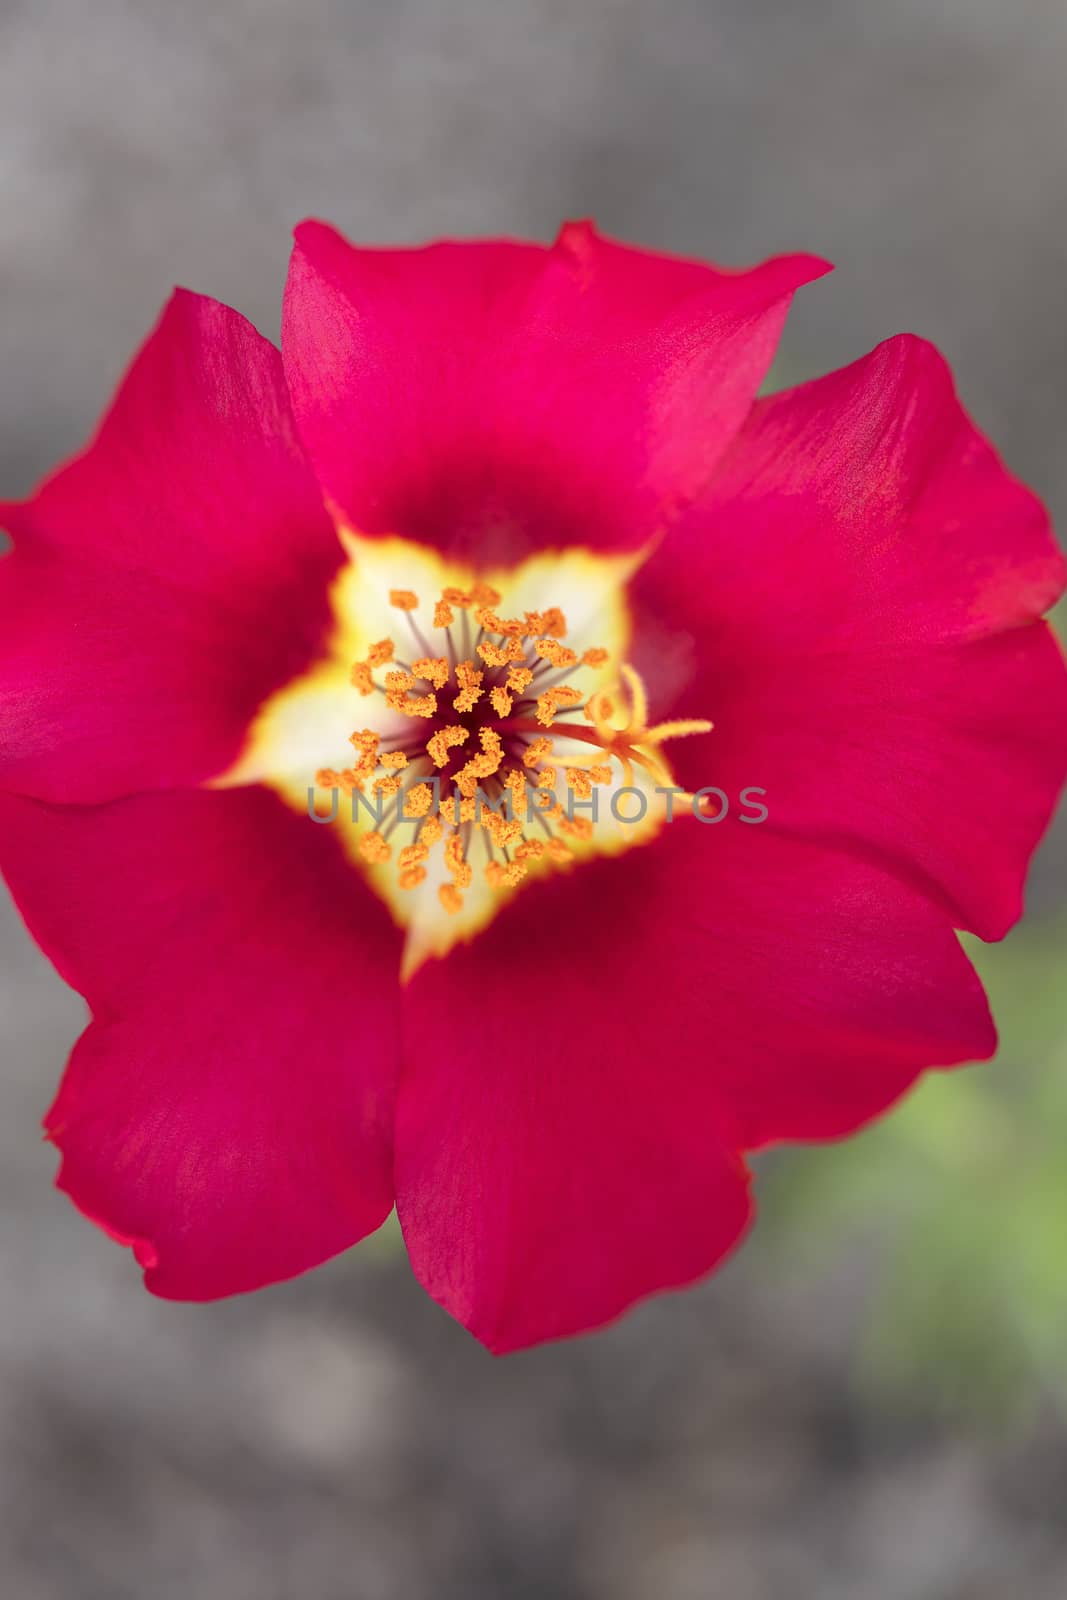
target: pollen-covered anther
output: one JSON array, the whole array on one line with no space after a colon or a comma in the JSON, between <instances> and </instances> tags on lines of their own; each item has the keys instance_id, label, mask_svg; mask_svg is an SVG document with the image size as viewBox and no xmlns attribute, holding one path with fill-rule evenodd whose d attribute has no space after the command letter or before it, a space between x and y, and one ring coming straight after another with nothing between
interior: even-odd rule
<instances>
[{"instance_id":1,"label":"pollen-covered anther","mask_svg":"<svg viewBox=\"0 0 1067 1600\"><path fill-rule=\"evenodd\" d=\"M372 645L369 650L367 658L368 664L372 667L383 665L393 659L395 647L393 641L387 638Z\"/></svg>"},{"instance_id":2,"label":"pollen-covered anther","mask_svg":"<svg viewBox=\"0 0 1067 1600\"><path fill-rule=\"evenodd\" d=\"M521 639L526 635L527 629L525 620L520 618L500 618L492 607L478 607L474 614L475 621L489 633Z\"/></svg>"},{"instance_id":3,"label":"pollen-covered anther","mask_svg":"<svg viewBox=\"0 0 1067 1600\"><path fill-rule=\"evenodd\" d=\"M524 614L529 636L542 635L551 635L557 638L565 637L567 626L563 612L556 606L542 612L531 611Z\"/></svg>"},{"instance_id":4,"label":"pollen-covered anther","mask_svg":"<svg viewBox=\"0 0 1067 1600\"><path fill-rule=\"evenodd\" d=\"M509 818L494 810L483 808L479 819L483 828L495 845L502 849L507 849L521 841L523 836L523 821L515 816Z\"/></svg>"},{"instance_id":5,"label":"pollen-covered anther","mask_svg":"<svg viewBox=\"0 0 1067 1600\"><path fill-rule=\"evenodd\" d=\"M392 848L380 832L372 831L363 835L358 842L358 849L361 856L369 863L379 863L386 862L391 858Z\"/></svg>"},{"instance_id":6,"label":"pollen-covered anther","mask_svg":"<svg viewBox=\"0 0 1067 1600\"><path fill-rule=\"evenodd\" d=\"M431 719L437 712L437 698L432 692L421 696L408 696L403 700L402 708L409 716L426 719Z\"/></svg>"},{"instance_id":7,"label":"pollen-covered anther","mask_svg":"<svg viewBox=\"0 0 1067 1600\"><path fill-rule=\"evenodd\" d=\"M352 772L356 787L362 788L363 783L372 776L378 764L379 735L370 729L355 731L350 736L350 740L356 751L359 758Z\"/></svg>"},{"instance_id":8,"label":"pollen-covered anther","mask_svg":"<svg viewBox=\"0 0 1067 1600\"><path fill-rule=\"evenodd\" d=\"M550 638L536 640L534 649L537 656L559 668L569 668L578 665L579 658L575 651L559 643L556 639Z\"/></svg>"},{"instance_id":9,"label":"pollen-covered anther","mask_svg":"<svg viewBox=\"0 0 1067 1600\"><path fill-rule=\"evenodd\" d=\"M445 843L444 856L445 865L452 877L453 883L458 889L468 888L472 880L472 869L465 857L462 836L454 831Z\"/></svg>"},{"instance_id":10,"label":"pollen-covered anther","mask_svg":"<svg viewBox=\"0 0 1067 1600\"><path fill-rule=\"evenodd\" d=\"M428 741L425 748L437 768L443 768L448 762L450 749L466 743L470 736L469 730L459 725L440 728Z\"/></svg>"},{"instance_id":11,"label":"pollen-covered anther","mask_svg":"<svg viewBox=\"0 0 1067 1600\"><path fill-rule=\"evenodd\" d=\"M419 886L427 877L427 869L421 864L399 872L398 882L400 889L411 890Z\"/></svg>"},{"instance_id":12,"label":"pollen-covered anther","mask_svg":"<svg viewBox=\"0 0 1067 1600\"><path fill-rule=\"evenodd\" d=\"M479 779L483 775L478 765L479 757L474 757L455 773L454 782L461 796L473 802Z\"/></svg>"},{"instance_id":13,"label":"pollen-covered anther","mask_svg":"<svg viewBox=\"0 0 1067 1600\"><path fill-rule=\"evenodd\" d=\"M455 677L461 692L453 699L453 709L459 713L470 713L483 693L481 686L485 673L476 669L472 660L467 660L456 664Z\"/></svg>"},{"instance_id":14,"label":"pollen-covered anther","mask_svg":"<svg viewBox=\"0 0 1067 1600\"><path fill-rule=\"evenodd\" d=\"M591 777L587 770L579 768L567 768L566 773L566 779L568 784L574 791L579 798L587 799L592 795L593 785Z\"/></svg>"},{"instance_id":15,"label":"pollen-covered anther","mask_svg":"<svg viewBox=\"0 0 1067 1600\"><path fill-rule=\"evenodd\" d=\"M547 727L552 726L555 720L557 705L554 692L550 690L543 693L538 697L536 716L538 722L542 725Z\"/></svg>"},{"instance_id":16,"label":"pollen-covered anther","mask_svg":"<svg viewBox=\"0 0 1067 1600\"><path fill-rule=\"evenodd\" d=\"M462 862L464 857L462 836L457 832L452 832L446 841L443 854L445 864L449 871L454 871L457 864Z\"/></svg>"},{"instance_id":17,"label":"pollen-covered anther","mask_svg":"<svg viewBox=\"0 0 1067 1600\"><path fill-rule=\"evenodd\" d=\"M500 737L494 729L483 727L478 731L483 750L468 761L456 776L455 782L464 796L473 797L480 779L492 776L498 771L503 759L503 750Z\"/></svg>"},{"instance_id":18,"label":"pollen-covered anther","mask_svg":"<svg viewBox=\"0 0 1067 1600\"><path fill-rule=\"evenodd\" d=\"M488 640L478 643L477 652L487 666L500 667L516 662L525 661L525 650L521 638L510 638L503 647Z\"/></svg>"},{"instance_id":19,"label":"pollen-covered anther","mask_svg":"<svg viewBox=\"0 0 1067 1600\"><path fill-rule=\"evenodd\" d=\"M419 604L418 597L412 590L392 589L389 593L389 604L400 610L411 612L416 610Z\"/></svg>"},{"instance_id":20,"label":"pollen-covered anther","mask_svg":"<svg viewBox=\"0 0 1067 1600\"><path fill-rule=\"evenodd\" d=\"M607 664L610 658L608 650L598 647L593 647L585 651L581 657L582 665L594 668L599 668Z\"/></svg>"},{"instance_id":21,"label":"pollen-covered anther","mask_svg":"<svg viewBox=\"0 0 1067 1600\"><path fill-rule=\"evenodd\" d=\"M430 718L436 713L437 707L436 695L432 693L420 695L414 692L417 681L413 674L399 668L386 674L386 699L389 707L411 717Z\"/></svg>"},{"instance_id":22,"label":"pollen-covered anther","mask_svg":"<svg viewBox=\"0 0 1067 1600\"><path fill-rule=\"evenodd\" d=\"M518 768L513 768L505 774L503 781L505 786L511 793L512 810L516 816L525 817L528 813L529 806L526 775Z\"/></svg>"},{"instance_id":23,"label":"pollen-covered anther","mask_svg":"<svg viewBox=\"0 0 1067 1600\"><path fill-rule=\"evenodd\" d=\"M492 859L486 866L484 875L490 886L497 890L517 885L529 873L525 862L552 854L551 847L552 843L561 844L557 839L544 845L537 840L523 842L516 850L512 861L505 864ZM567 859L570 859L570 852L563 847Z\"/></svg>"},{"instance_id":24,"label":"pollen-covered anther","mask_svg":"<svg viewBox=\"0 0 1067 1600\"><path fill-rule=\"evenodd\" d=\"M444 826L439 815L432 814L425 817L419 829L418 837L420 841L430 847L439 841L444 831Z\"/></svg>"},{"instance_id":25,"label":"pollen-covered anther","mask_svg":"<svg viewBox=\"0 0 1067 1600\"><path fill-rule=\"evenodd\" d=\"M472 594L475 604L480 607L494 607L500 604L502 597L501 592L489 584L483 581L477 581L472 588Z\"/></svg>"},{"instance_id":26,"label":"pollen-covered anther","mask_svg":"<svg viewBox=\"0 0 1067 1600\"><path fill-rule=\"evenodd\" d=\"M455 883L444 883L438 886L438 896L443 909L450 914L456 914L462 910L463 902L462 893Z\"/></svg>"},{"instance_id":27,"label":"pollen-covered anther","mask_svg":"<svg viewBox=\"0 0 1067 1600\"><path fill-rule=\"evenodd\" d=\"M395 795L401 790L402 780L399 774L390 774L374 781L373 792L375 796L390 797Z\"/></svg>"},{"instance_id":28,"label":"pollen-covered anther","mask_svg":"<svg viewBox=\"0 0 1067 1600\"><path fill-rule=\"evenodd\" d=\"M408 790L404 800L403 813L405 817L415 819L426 816L429 812L433 803L433 792L429 784L419 783Z\"/></svg>"},{"instance_id":29,"label":"pollen-covered anther","mask_svg":"<svg viewBox=\"0 0 1067 1600\"><path fill-rule=\"evenodd\" d=\"M408 757L406 753L400 750L383 753L380 757L380 764L388 769L396 771L402 770L408 765Z\"/></svg>"},{"instance_id":30,"label":"pollen-covered anther","mask_svg":"<svg viewBox=\"0 0 1067 1600\"><path fill-rule=\"evenodd\" d=\"M448 683L450 675L450 669L448 661L443 658L435 658L423 657L412 663L412 671L417 678L430 682L436 690L441 690Z\"/></svg>"},{"instance_id":31,"label":"pollen-covered anther","mask_svg":"<svg viewBox=\"0 0 1067 1600\"><path fill-rule=\"evenodd\" d=\"M347 795L362 787L362 781L354 769L344 769L338 772L331 769L322 769L316 775L316 786L325 788L339 789Z\"/></svg>"},{"instance_id":32,"label":"pollen-covered anther","mask_svg":"<svg viewBox=\"0 0 1067 1600\"><path fill-rule=\"evenodd\" d=\"M532 740L525 749L522 759L525 766L529 768L533 768L553 751L553 742L546 737L539 736Z\"/></svg>"},{"instance_id":33,"label":"pollen-covered anther","mask_svg":"<svg viewBox=\"0 0 1067 1600\"><path fill-rule=\"evenodd\" d=\"M509 671L504 686L510 692L520 694L528 687L533 677L533 670L527 667L512 666Z\"/></svg>"},{"instance_id":34,"label":"pollen-covered anther","mask_svg":"<svg viewBox=\"0 0 1067 1600\"><path fill-rule=\"evenodd\" d=\"M497 685L490 692L490 701L497 714L501 717L507 717L512 709L513 701L511 694L502 686Z\"/></svg>"},{"instance_id":35,"label":"pollen-covered anther","mask_svg":"<svg viewBox=\"0 0 1067 1600\"><path fill-rule=\"evenodd\" d=\"M578 704L582 698L580 691L570 685L559 685L545 691L538 697L536 719L544 727L552 726L557 712L561 707Z\"/></svg>"},{"instance_id":36,"label":"pollen-covered anther","mask_svg":"<svg viewBox=\"0 0 1067 1600\"><path fill-rule=\"evenodd\" d=\"M448 628L454 620L454 610L447 600L443 598L436 602L433 615L433 627L438 628Z\"/></svg>"},{"instance_id":37,"label":"pollen-covered anther","mask_svg":"<svg viewBox=\"0 0 1067 1600\"><path fill-rule=\"evenodd\" d=\"M429 854L429 847L423 840L416 840L401 849L398 856L398 867L403 872L426 860Z\"/></svg>"},{"instance_id":38,"label":"pollen-covered anther","mask_svg":"<svg viewBox=\"0 0 1067 1600\"><path fill-rule=\"evenodd\" d=\"M352 664L350 672L350 680L354 687L363 695L368 695L374 692L375 686L369 662L357 661Z\"/></svg>"}]
</instances>

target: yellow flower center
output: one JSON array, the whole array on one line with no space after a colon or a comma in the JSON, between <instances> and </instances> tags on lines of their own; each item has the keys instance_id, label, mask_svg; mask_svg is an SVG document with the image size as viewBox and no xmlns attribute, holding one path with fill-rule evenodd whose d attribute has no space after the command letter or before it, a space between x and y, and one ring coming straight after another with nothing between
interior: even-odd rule
<instances>
[{"instance_id":1,"label":"yellow flower center","mask_svg":"<svg viewBox=\"0 0 1067 1600\"><path fill-rule=\"evenodd\" d=\"M631 633L624 586L641 558L605 557L574 549L544 554L509 570L479 575L447 563L430 549L394 539L370 541L342 531L350 559L333 589L335 627L327 657L262 706L241 759L216 784L267 781L292 805L340 827L344 848L408 932L402 975L486 927L500 905L527 879L599 853L617 853L652 837L672 810L664 795L680 796L661 748L667 739L710 731L710 722L689 719L649 726L645 685L624 658ZM326 766L321 756L339 747L341 720L349 756Z\"/></svg>"},{"instance_id":2,"label":"yellow flower center","mask_svg":"<svg viewBox=\"0 0 1067 1600\"><path fill-rule=\"evenodd\" d=\"M395 858L389 835L405 821L415 822L415 837L395 854L398 887L411 891L427 880L430 853L439 845L449 877L437 885L438 900L447 914L458 914L478 868L494 892L518 885L536 862L568 863L574 856L567 839L592 839L593 820L575 814L573 798L590 801L595 786L611 784L615 761L632 788L635 763L666 788L673 780L658 748L666 738L710 731L711 723L694 720L647 727L647 694L633 667L621 665L622 692L597 691L587 698L569 679L579 666L601 669L610 664L610 652L598 645L580 653L564 644L568 624L560 606L501 618L501 592L480 581L468 589L446 586L436 601L427 633L416 620L420 599L410 590L390 589L388 602L407 618L411 660L402 659L395 638L382 638L351 669L352 683L362 696L382 694L389 709L410 724L387 737L369 727L349 735L358 759L345 769L319 769L316 785L374 798L365 810L377 821L395 796L395 817L385 832L378 826L360 836L358 850L364 861L377 865ZM590 760L560 759L548 730L561 730L567 744L593 748ZM615 723L620 697L629 700L621 727ZM584 714L588 727L570 720ZM568 799L557 797L561 779Z\"/></svg>"}]
</instances>

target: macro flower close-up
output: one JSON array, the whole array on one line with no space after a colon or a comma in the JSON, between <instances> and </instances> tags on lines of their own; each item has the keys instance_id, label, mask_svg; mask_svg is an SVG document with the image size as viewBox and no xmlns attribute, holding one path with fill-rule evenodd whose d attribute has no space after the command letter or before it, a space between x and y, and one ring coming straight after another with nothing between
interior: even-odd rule
<instances>
[{"instance_id":1,"label":"macro flower close-up","mask_svg":"<svg viewBox=\"0 0 1067 1600\"><path fill-rule=\"evenodd\" d=\"M595 1329L644 1296L703 1277L740 1242L754 1214L749 1154L780 1141L838 1139L890 1108L925 1070L989 1058L997 1042L986 999L957 931L999 940L1020 917L1025 874L1067 771L1067 671L1044 615L1064 589L1064 567L1043 509L969 420L938 351L904 333L828 377L764 393L792 296L829 268L806 254L731 271L611 242L586 223L566 224L552 247L499 240L368 250L314 221L297 229L278 348L222 303L178 289L136 358L91 444L23 502L0 505L13 550L0 561L0 863L32 936L92 1010L45 1123L73 1204L137 1257L149 1289L166 1299L213 1300L291 1277L358 1243L396 1210L414 1272L431 1295L494 1352Z\"/></svg>"}]
</instances>

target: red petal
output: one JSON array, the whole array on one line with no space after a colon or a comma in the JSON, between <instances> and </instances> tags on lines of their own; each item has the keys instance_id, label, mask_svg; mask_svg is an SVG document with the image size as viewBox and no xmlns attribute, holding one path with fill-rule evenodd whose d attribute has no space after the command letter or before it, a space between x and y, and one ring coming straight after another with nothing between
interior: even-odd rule
<instances>
[{"instance_id":1,"label":"red petal","mask_svg":"<svg viewBox=\"0 0 1067 1600\"><path fill-rule=\"evenodd\" d=\"M16 549L0 566L0 601L5 643L0 678L0 782L52 800L98 801L129 791L199 780L228 766L261 699L304 667L317 648L327 622L326 589L341 551L294 433L279 353L240 316L215 302L179 290L133 364L93 444L24 505L0 507L0 518L15 535Z\"/></svg>"},{"instance_id":2,"label":"red petal","mask_svg":"<svg viewBox=\"0 0 1067 1600\"><path fill-rule=\"evenodd\" d=\"M958 405L944 361L927 345L907 337L891 341L848 370L758 404L699 509L670 535L638 580L638 603L659 625L676 631L646 668L661 683L655 712L708 716L716 725L711 736L674 747L679 781L693 787L716 783L736 800L746 784L765 788L771 829L839 842L887 864L942 903L958 925L998 938L1019 915L1025 867L1047 823L1067 769L1067 680L1060 651L1042 626L1031 623L1063 588L1064 566L1038 499L1009 475Z\"/></svg>"},{"instance_id":3,"label":"red petal","mask_svg":"<svg viewBox=\"0 0 1067 1600\"><path fill-rule=\"evenodd\" d=\"M510 917L500 933L425 966L413 982L396 1136L397 1206L414 1271L430 1294L497 1354L597 1327L652 1291L683 1285L706 1273L735 1245L750 1217L746 1173L716 1128L716 1109L696 1082L681 1089L685 1071L656 1056L639 1059L639 1041L624 1038L595 1002L582 967L571 972L553 957L533 959L518 920ZM529 982L562 985L550 1007L522 1003L521 991Z\"/></svg>"},{"instance_id":4,"label":"red petal","mask_svg":"<svg viewBox=\"0 0 1067 1600\"><path fill-rule=\"evenodd\" d=\"M682 819L656 847L670 857L662 872L665 888L656 904L650 882L642 888L657 924L650 959L652 994L680 1002L679 1037L699 1067L713 1074L739 1143L746 1149L778 1139L831 1139L854 1131L896 1101L923 1069L985 1059L995 1051L996 1037L982 985L944 916L919 893L873 864L807 842L776 838L767 824L745 823L732 815L719 825ZM677 935L663 934L664 921L685 902ZM640 915L641 884L634 886L634 916Z\"/></svg>"},{"instance_id":5,"label":"red petal","mask_svg":"<svg viewBox=\"0 0 1067 1600\"><path fill-rule=\"evenodd\" d=\"M988 1055L995 1042L981 988L954 935L918 895L876 869L734 823L726 831L684 818L653 845L527 889L482 940L420 970L405 998L405 1064L397 1110L396 1200L414 1268L429 1292L492 1349L508 1349L596 1326L640 1297L706 1273L737 1240L746 1218L744 1173L730 1150L778 1138L841 1135L885 1108L925 1066Z\"/></svg>"},{"instance_id":6,"label":"red petal","mask_svg":"<svg viewBox=\"0 0 1067 1600\"><path fill-rule=\"evenodd\" d=\"M398 939L383 910L338 856L333 831L288 812L264 790L143 796L88 810L0 796L5 874L35 937L66 979L85 993L97 1017L76 1048L46 1127L64 1156L58 1182L87 1215L136 1251L150 1289L164 1297L203 1300L250 1289L298 1273L354 1243L380 1224L392 1206L391 1129L396 1053Z\"/></svg>"},{"instance_id":7,"label":"red petal","mask_svg":"<svg viewBox=\"0 0 1067 1600\"><path fill-rule=\"evenodd\" d=\"M282 344L299 425L326 490L360 532L404 534L470 557L506 561L537 545L629 546L644 541L662 526L663 516L699 491L748 409L772 357L793 290L828 269L810 256L785 257L738 274L627 248L599 238L588 224L568 225L552 249L501 241L438 245L416 250L357 250L321 222L299 228L286 297Z\"/></svg>"}]
</instances>

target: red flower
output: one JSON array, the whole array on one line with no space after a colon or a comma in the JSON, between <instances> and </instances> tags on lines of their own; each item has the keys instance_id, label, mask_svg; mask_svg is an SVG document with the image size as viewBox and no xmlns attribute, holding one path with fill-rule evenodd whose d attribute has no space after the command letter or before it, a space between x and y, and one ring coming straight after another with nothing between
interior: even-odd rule
<instances>
[{"instance_id":1,"label":"red flower","mask_svg":"<svg viewBox=\"0 0 1067 1600\"><path fill-rule=\"evenodd\" d=\"M1067 675L1041 615L1062 589L1064 570L1039 502L1006 472L960 409L942 358L906 335L830 377L757 401L793 289L826 269L806 256L734 273L627 249L570 225L552 249L497 242L366 252L315 222L300 229L286 300L281 354L225 306L178 291L129 373L94 443L26 503L2 508L16 546L3 565L3 862L33 935L93 1009L46 1125L63 1158L59 1182L84 1212L134 1250L153 1292L197 1300L248 1290L309 1268L376 1228L396 1203L415 1271L430 1292L492 1349L504 1350L604 1323L640 1295L703 1275L737 1242L751 1212L743 1153L772 1140L840 1136L889 1106L926 1066L989 1056L995 1040L984 997L953 928L997 939L1020 914L1023 873L1064 777ZM375 822L373 803L398 789L413 820ZM479 792L516 810L475 814Z\"/></svg>"}]
</instances>

